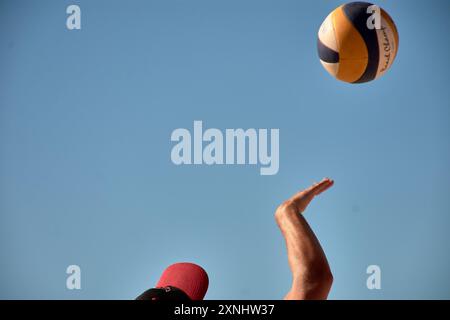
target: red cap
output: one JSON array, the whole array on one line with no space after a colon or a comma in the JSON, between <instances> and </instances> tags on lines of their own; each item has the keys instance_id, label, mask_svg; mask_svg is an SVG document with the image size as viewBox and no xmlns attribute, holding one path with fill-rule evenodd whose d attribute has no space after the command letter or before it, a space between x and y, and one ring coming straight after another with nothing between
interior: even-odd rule
<instances>
[{"instance_id":1,"label":"red cap","mask_svg":"<svg viewBox=\"0 0 450 320\"><path fill-rule=\"evenodd\" d=\"M172 286L181 290L189 296L191 300L202 300L204 297L208 288L209 280L206 271L198 265L191 263L175 263L166 268L155 287L163 287Z\"/></svg>"}]
</instances>

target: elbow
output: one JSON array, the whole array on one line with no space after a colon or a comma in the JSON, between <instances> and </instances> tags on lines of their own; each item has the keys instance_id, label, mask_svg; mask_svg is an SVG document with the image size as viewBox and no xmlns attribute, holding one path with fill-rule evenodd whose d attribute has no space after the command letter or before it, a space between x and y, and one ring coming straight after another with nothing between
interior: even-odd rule
<instances>
[{"instance_id":1,"label":"elbow","mask_svg":"<svg viewBox=\"0 0 450 320\"><path fill-rule=\"evenodd\" d=\"M314 272L314 276L311 280L312 296L316 299L327 299L328 295L330 291L334 280L333 275L327 263L326 265L320 268Z\"/></svg>"},{"instance_id":2,"label":"elbow","mask_svg":"<svg viewBox=\"0 0 450 320\"><path fill-rule=\"evenodd\" d=\"M305 275L305 277L309 283L314 284L314 286L316 286L326 288L331 288L334 278L333 280L333 275L328 264L329 263L324 262L324 263L317 264L312 266L306 270Z\"/></svg>"},{"instance_id":3,"label":"elbow","mask_svg":"<svg viewBox=\"0 0 450 320\"><path fill-rule=\"evenodd\" d=\"M294 286L297 292L302 292L301 299L310 300L322 300L327 298L332 286L334 278L328 264L323 264L312 266L302 272L301 275L294 277Z\"/></svg>"},{"instance_id":4,"label":"elbow","mask_svg":"<svg viewBox=\"0 0 450 320\"><path fill-rule=\"evenodd\" d=\"M334 280L333 275L329 267L327 267L326 270L324 270L320 276L320 280L319 280L322 286L329 292L332 286Z\"/></svg>"},{"instance_id":5,"label":"elbow","mask_svg":"<svg viewBox=\"0 0 450 320\"><path fill-rule=\"evenodd\" d=\"M312 272L314 273L313 280L316 284L322 288L326 289L328 291L330 290L334 280L333 275L329 266L327 262L325 261L318 265L317 267L316 265L316 272Z\"/></svg>"}]
</instances>

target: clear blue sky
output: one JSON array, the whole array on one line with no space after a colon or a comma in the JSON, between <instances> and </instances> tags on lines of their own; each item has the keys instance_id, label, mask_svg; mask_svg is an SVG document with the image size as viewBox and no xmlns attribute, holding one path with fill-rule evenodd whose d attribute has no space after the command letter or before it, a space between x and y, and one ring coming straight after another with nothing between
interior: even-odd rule
<instances>
[{"instance_id":1,"label":"clear blue sky","mask_svg":"<svg viewBox=\"0 0 450 320\"><path fill-rule=\"evenodd\" d=\"M316 51L316 31L327 14L343 2L337 1L196 0L122 1L0 1L0 298L131 299L154 284L165 266L177 261L193 261L205 267L211 279L207 299L281 299L291 284L284 243L272 217L275 207L294 192L327 175L335 179L335 186L313 203L306 214L328 257L335 279L330 299L429 298L450 298L450 169L450 150L449 1L377 1L395 19L400 35L400 49L394 65L384 77L368 84L350 85L334 80L320 65ZM280 172L274 176L260 176L257 166L174 166L170 160L170 133L177 128L192 128L193 120L202 120L208 128L280 128ZM82 9L82 31L69 31L66 27L66 6L77 3ZM68 291L65 286L67 265L78 264L82 270L82 290ZM366 268L373 263L382 268L382 290L366 289Z\"/></svg>"}]
</instances>

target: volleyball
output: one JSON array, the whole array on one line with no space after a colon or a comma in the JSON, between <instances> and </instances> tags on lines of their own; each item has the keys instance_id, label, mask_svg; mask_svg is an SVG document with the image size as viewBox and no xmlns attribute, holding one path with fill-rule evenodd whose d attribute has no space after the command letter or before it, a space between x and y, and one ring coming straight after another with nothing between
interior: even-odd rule
<instances>
[{"instance_id":1,"label":"volleyball","mask_svg":"<svg viewBox=\"0 0 450 320\"><path fill-rule=\"evenodd\" d=\"M399 39L397 29L393 21L386 11L379 7L370 3L362 2L352 2L340 6L330 13L323 22L319 29L318 36L318 53L322 66L334 77L342 81L350 83L363 83L376 79L385 74L392 64L398 51Z\"/></svg>"}]
</instances>

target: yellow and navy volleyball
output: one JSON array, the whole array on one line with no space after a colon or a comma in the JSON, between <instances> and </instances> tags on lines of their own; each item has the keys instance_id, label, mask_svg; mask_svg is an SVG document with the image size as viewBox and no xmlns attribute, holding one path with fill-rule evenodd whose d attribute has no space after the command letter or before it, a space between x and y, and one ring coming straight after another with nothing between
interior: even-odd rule
<instances>
[{"instance_id":1,"label":"yellow and navy volleyball","mask_svg":"<svg viewBox=\"0 0 450 320\"><path fill-rule=\"evenodd\" d=\"M396 56L398 50L399 38L396 26L390 16L381 8L370 3L362 2L352 2L340 6L330 13L323 22L318 33L318 53L322 65L330 74L340 80L350 83L364 83L382 76L392 64Z\"/></svg>"}]
</instances>

